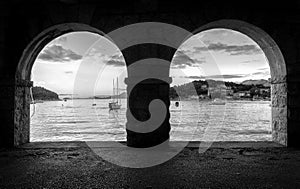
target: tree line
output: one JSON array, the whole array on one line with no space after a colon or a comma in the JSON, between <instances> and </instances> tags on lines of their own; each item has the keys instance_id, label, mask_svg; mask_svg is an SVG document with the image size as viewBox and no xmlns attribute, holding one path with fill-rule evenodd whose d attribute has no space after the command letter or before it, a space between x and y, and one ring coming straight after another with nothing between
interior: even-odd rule
<instances>
[{"instance_id":1,"label":"tree line","mask_svg":"<svg viewBox=\"0 0 300 189\"><path fill-rule=\"evenodd\" d=\"M256 95L262 97L270 97L270 92L265 91L261 92L260 89L269 89L270 87L262 85L263 84L253 85L247 85L239 83L208 80L210 81L202 80L197 80L199 81L195 81L181 85L177 86L171 87L169 93L170 99L174 99L178 98L178 94L179 92L180 96L186 98L192 95L207 95L208 93L208 87L214 87L211 85L224 85L229 88L235 93L243 91L247 91L249 92L251 97L256 96ZM206 88L202 86L207 86L207 88Z\"/></svg>"}]
</instances>

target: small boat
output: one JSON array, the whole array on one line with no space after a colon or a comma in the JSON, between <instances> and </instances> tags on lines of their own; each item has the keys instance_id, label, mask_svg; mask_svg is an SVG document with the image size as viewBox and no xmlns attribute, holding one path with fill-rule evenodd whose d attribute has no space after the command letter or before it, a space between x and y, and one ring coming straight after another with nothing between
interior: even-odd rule
<instances>
[{"instance_id":1,"label":"small boat","mask_svg":"<svg viewBox=\"0 0 300 189\"><path fill-rule=\"evenodd\" d=\"M116 83L116 87L115 89L115 84L113 79L113 96L111 98L111 102L109 102L108 107L109 105L109 110L117 110L121 108L121 99L119 97L120 94L119 93L118 79L117 77Z\"/></svg>"},{"instance_id":2,"label":"small boat","mask_svg":"<svg viewBox=\"0 0 300 189\"><path fill-rule=\"evenodd\" d=\"M109 109L112 110L120 109L121 108L121 104L118 104L118 102L110 102L109 105Z\"/></svg>"},{"instance_id":3,"label":"small boat","mask_svg":"<svg viewBox=\"0 0 300 189\"><path fill-rule=\"evenodd\" d=\"M215 99L209 104L214 105L224 105L227 103L225 101L217 98Z\"/></svg>"}]
</instances>

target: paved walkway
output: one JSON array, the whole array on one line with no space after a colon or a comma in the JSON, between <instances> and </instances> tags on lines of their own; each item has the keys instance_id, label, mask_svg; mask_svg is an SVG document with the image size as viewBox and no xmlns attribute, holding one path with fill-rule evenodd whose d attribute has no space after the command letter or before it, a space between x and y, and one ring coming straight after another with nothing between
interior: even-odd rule
<instances>
[{"instance_id":1,"label":"paved walkway","mask_svg":"<svg viewBox=\"0 0 300 189\"><path fill-rule=\"evenodd\" d=\"M272 143L242 143L226 142L216 143L204 153L199 153L198 147L199 143L192 143L180 153L170 160L162 164L153 167L137 169L121 167L108 162L98 156L83 142L64 142L60 143L30 143L17 149L7 150L0 151L0 188L300 188L300 149L294 149L284 148ZM103 142L98 144L98 149L104 149L108 152L117 150L122 151L108 142Z\"/></svg>"}]
</instances>

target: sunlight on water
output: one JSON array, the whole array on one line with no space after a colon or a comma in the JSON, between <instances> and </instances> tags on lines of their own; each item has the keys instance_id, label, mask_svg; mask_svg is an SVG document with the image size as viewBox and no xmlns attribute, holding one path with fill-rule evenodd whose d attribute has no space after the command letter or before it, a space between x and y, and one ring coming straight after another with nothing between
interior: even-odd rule
<instances>
[{"instance_id":1,"label":"sunlight on water","mask_svg":"<svg viewBox=\"0 0 300 189\"><path fill-rule=\"evenodd\" d=\"M219 131L214 134L215 140L222 141L271 141L271 108L268 101L227 101L225 107L221 105L210 105L208 101L203 101L198 104L196 101L181 101L179 107L174 106L175 102L171 102L170 112L171 116L170 120L171 126L171 140L202 140L208 125L215 128ZM33 114L31 121L31 141L89 141L126 140L126 132L125 128L126 118L126 100L123 100L121 109L117 111L109 111L108 106L109 100L102 99L96 100L83 99L85 100L63 101L53 101L35 104L35 112L32 104L31 107L31 114ZM92 106L93 102L97 105Z\"/></svg>"}]
</instances>

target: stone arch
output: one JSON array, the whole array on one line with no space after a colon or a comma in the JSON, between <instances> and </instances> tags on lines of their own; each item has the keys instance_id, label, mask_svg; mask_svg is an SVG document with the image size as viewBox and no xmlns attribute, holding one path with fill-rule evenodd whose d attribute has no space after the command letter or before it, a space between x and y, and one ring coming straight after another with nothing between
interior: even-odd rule
<instances>
[{"instance_id":1,"label":"stone arch","mask_svg":"<svg viewBox=\"0 0 300 189\"><path fill-rule=\"evenodd\" d=\"M238 20L224 19L211 22L200 27L192 32L194 34L199 33L206 30L220 28L226 29L230 29L242 33L246 35L256 42L260 47L264 53L268 61L270 67L271 77L271 91L272 113L272 137L274 142L279 143L286 146L288 144L287 127L287 83L286 78L287 74L285 61L283 56L278 46L274 40L265 32L261 29L249 23Z\"/></svg>"},{"instance_id":2,"label":"stone arch","mask_svg":"<svg viewBox=\"0 0 300 189\"><path fill-rule=\"evenodd\" d=\"M30 44L26 47L18 64L17 70L16 73L16 79L26 80L30 80L31 69L35 60L39 53L49 42L58 37L64 34L72 32L76 32L85 31L98 34L100 35L104 35L105 34L101 31L95 28L85 24L79 23L65 23L63 24L55 25L48 28L43 31L32 40Z\"/></svg>"},{"instance_id":3,"label":"stone arch","mask_svg":"<svg viewBox=\"0 0 300 189\"><path fill-rule=\"evenodd\" d=\"M25 49L23 52L19 62L17 68L15 75L15 84L14 123L14 147L21 144L28 143L30 138L29 134L30 132L30 87L32 86L32 82L30 81L31 71L33 65L38 55L43 48L50 42L56 38L64 34L72 32L78 32L83 31L95 33L100 35L104 35L104 33L96 28L90 26L85 24L79 23L64 23L49 27L36 36Z\"/></svg>"}]
</instances>

